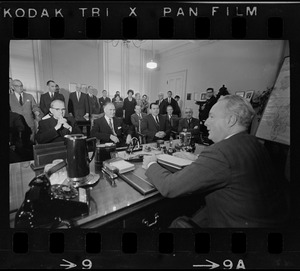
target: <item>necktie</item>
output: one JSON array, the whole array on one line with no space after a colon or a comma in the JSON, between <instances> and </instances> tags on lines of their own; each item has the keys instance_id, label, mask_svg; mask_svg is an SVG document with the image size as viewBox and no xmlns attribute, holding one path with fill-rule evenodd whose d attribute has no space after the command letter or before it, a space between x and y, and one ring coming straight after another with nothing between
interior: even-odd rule
<instances>
[{"instance_id":1,"label":"necktie","mask_svg":"<svg viewBox=\"0 0 300 271\"><path fill-rule=\"evenodd\" d=\"M113 120L109 119L109 125L114 135L116 135L115 131L114 130L113 123L112 125L112 121Z\"/></svg>"},{"instance_id":2,"label":"necktie","mask_svg":"<svg viewBox=\"0 0 300 271\"><path fill-rule=\"evenodd\" d=\"M159 120L157 115L156 117L156 121L159 126Z\"/></svg>"},{"instance_id":3,"label":"necktie","mask_svg":"<svg viewBox=\"0 0 300 271\"><path fill-rule=\"evenodd\" d=\"M80 96L80 92L77 92L77 97L79 102Z\"/></svg>"},{"instance_id":4,"label":"necktie","mask_svg":"<svg viewBox=\"0 0 300 271\"><path fill-rule=\"evenodd\" d=\"M21 106L23 105L23 101L21 93L19 97L19 102Z\"/></svg>"},{"instance_id":5,"label":"necktie","mask_svg":"<svg viewBox=\"0 0 300 271\"><path fill-rule=\"evenodd\" d=\"M171 103L171 99L169 97L168 101L169 105Z\"/></svg>"},{"instance_id":6,"label":"necktie","mask_svg":"<svg viewBox=\"0 0 300 271\"><path fill-rule=\"evenodd\" d=\"M52 100L54 96L52 92L50 94L51 98Z\"/></svg>"},{"instance_id":7,"label":"necktie","mask_svg":"<svg viewBox=\"0 0 300 271\"><path fill-rule=\"evenodd\" d=\"M173 122L172 121L172 117L173 116L169 115L169 121L172 127Z\"/></svg>"},{"instance_id":8,"label":"necktie","mask_svg":"<svg viewBox=\"0 0 300 271\"><path fill-rule=\"evenodd\" d=\"M138 123L138 131L140 134L141 130L141 118L139 118Z\"/></svg>"}]
</instances>

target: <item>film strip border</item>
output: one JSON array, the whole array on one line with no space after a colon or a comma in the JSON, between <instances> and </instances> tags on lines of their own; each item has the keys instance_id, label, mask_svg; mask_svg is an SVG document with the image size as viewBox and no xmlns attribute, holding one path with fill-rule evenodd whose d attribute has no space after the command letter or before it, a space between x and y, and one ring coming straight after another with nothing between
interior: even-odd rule
<instances>
[{"instance_id":1,"label":"film strip border","mask_svg":"<svg viewBox=\"0 0 300 271\"><path fill-rule=\"evenodd\" d=\"M15 231L12 236L6 235L1 236L2 244L7 243L11 251L7 253L1 253L2 267L16 268L28 265L33 268L39 268L43 266L50 268L56 268L64 266L81 267L85 269L94 268L119 268L133 266L137 268L165 268L169 267L184 268L200 268L207 267L227 269L276 268L297 267L297 257L299 251L294 244L299 243L300 238L296 239L292 233L271 232L266 230L259 231L251 230L246 231L220 230L197 232L190 230L147 232L139 230L134 231L108 230L97 231L93 230L57 231L42 231L37 229L33 231Z\"/></svg>"},{"instance_id":2,"label":"film strip border","mask_svg":"<svg viewBox=\"0 0 300 271\"><path fill-rule=\"evenodd\" d=\"M112 231L98 230L74 230L49 232L41 229L19 231L19 230L0 230L0 267L65 268L109 268L114 267L159 268L220 268L224 269L237 268L296 268L300 266L299 248L300 240L299 230L246 230L231 231L227 230L212 230L197 232L185 230L175 231L146 231L134 230L126 231L117 229ZM71 3L63 2L50 3L0 2L0 34L3 42L12 39L287 39L291 41L292 62L299 63L299 34L300 30L299 3L285 3L247 2L214 3L188 2L166 3L146 2L142 3L130 2L91 2L85 3L75 2ZM291 79L299 70L299 66L292 66ZM298 83L292 80L292 88ZM9 50L5 47L4 54Z\"/></svg>"},{"instance_id":3,"label":"film strip border","mask_svg":"<svg viewBox=\"0 0 300 271\"><path fill-rule=\"evenodd\" d=\"M217 2L213 3L190 2L166 3L149 2L139 3L116 2L110 3L85 3L75 2L71 5L63 2L52 5L45 3L34 4L34 6L21 2L13 5L6 3L2 4L0 17L2 22L1 32L4 36L16 39L43 39L47 38L56 39L141 39L149 38L166 39L184 39L189 38L202 39L286 39L292 35L297 17L295 12L300 4L271 4L250 2L243 4L239 2L230 4Z\"/></svg>"}]
</instances>

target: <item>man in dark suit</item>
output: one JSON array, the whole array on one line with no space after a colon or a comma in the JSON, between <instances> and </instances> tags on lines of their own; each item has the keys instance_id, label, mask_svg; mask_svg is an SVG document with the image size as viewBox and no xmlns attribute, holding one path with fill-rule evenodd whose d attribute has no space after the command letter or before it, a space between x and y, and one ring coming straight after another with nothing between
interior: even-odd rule
<instances>
[{"instance_id":1,"label":"man in dark suit","mask_svg":"<svg viewBox=\"0 0 300 271\"><path fill-rule=\"evenodd\" d=\"M195 103L199 105L199 113L200 129L202 133L204 136L208 136L208 132L205 125L204 124L206 120L208 117L210 110L215 103L217 102L217 98L214 95L214 89L212 88L208 88L206 91L206 100L204 103L196 101L198 102Z\"/></svg>"},{"instance_id":2,"label":"man in dark suit","mask_svg":"<svg viewBox=\"0 0 300 271\"><path fill-rule=\"evenodd\" d=\"M107 92L108 91L104 90L102 92L102 97L99 98L100 109L100 113L103 113L104 111L104 105L106 105L106 104L111 102L111 100L108 96L107 98Z\"/></svg>"},{"instance_id":3,"label":"man in dark suit","mask_svg":"<svg viewBox=\"0 0 300 271\"><path fill-rule=\"evenodd\" d=\"M132 131L129 127L125 125L122 119L114 117L116 112L115 107L113 103L107 103L104 107L104 111L105 115L99 119L95 119L94 122L93 127L91 131L91 136L96 138L100 140L100 143L107 143L111 142L115 143L117 147L122 146L126 144L130 144Z\"/></svg>"},{"instance_id":4,"label":"man in dark suit","mask_svg":"<svg viewBox=\"0 0 300 271\"><path fill-rule=\"evenodd\" d=\"M177 227L183 224L188 227L195 223L200 227L206 227L223 228L227 227L234 228L263 227L270 228L283 227L287 221L289 213L288 202L289 196L286 189L286 183L280 178L272 164L269 154L263 145L258 141L256 137L247 133L248 128L255 113L249 102L237 95L227 95L222 98L213 106L205 123L209 132L209 138L214 141L213 145L206 147L192 164L179 171L172 173L158 164L155 156L144 157L144 163L143 167L147 168L146 175L162 195L171 198L191 193L205 195L206 205L190 218L184 216L174 220L170 227Z\"/></svg>"},{"instance_id":5,"label":"man in dark suit","mask_svg":"<svg viewBox=\"0 0 300 271\"><path fill-rule=\"evenodd\" d=\"M76 91L71 93L70 93L68 105L68 110L69 114L75 118L77 120L82 120L85 118L87 119L89 116L89 106L87 94L83 93L81 84L77 84L76 87Z\"/></svg>"},{"instance_id":6,"label":"man in dark suit","mask_svg":"<svg viewBox=\"0 0 300 271\"><path fill-rule=\"evenodd\" d=\"M185 118L184 118L179 121L178 130L179 133L183 131L184 129L188 132L191 132L192 137L195 139L195 142L199 142L200 138L200 124L198 119L192 117L193 115L193 110L190 108L186 108L185 111Z\"/></svg>"},{"instance_id":7,"label":"man in dark suit","mask_svg":"<svg viewBox=\"0 0 300 271\"><path fill-rule=\"evenodd\" d=\"M81 130L78 127L74 118L70 117L65 118L64 116L66 110L64 101L59 100L52 101L49 109L50 113L42 119L39 123L38 131L36 135L36 141L40 144L64 141L64 136L70 134L81 134Z\"/></svg>"},{"instance_id":8,"label":"man in dark suit","mask_svg":"<svg viewBox=\"0 0 300 271\"><path fill-rule=\"evenodd\" d=\"M90 111L90 115L93 114L99 114L100 112L100 107L98 102L98 98L94 95L94 91L95 89L91 86L89 86L87 90L88 94L88 98Z\"/></svg>"},{"instance_id":9,"label":"man in dark suit","mask_svg":"<svg viewBox=\"0 0 300 271\"><path fill-rule=\"evenodd\" d=\"M135 113L131 115L131 122L133 125L135 129L136 134L137 132L141 133L141 124L142 120L148 115L145 113L141 112L141 107L140 105L136 105L135 108Z\"/></svg>"},{"instance_id":10,"label":"man in dark suit","mask_svg":"<svg viewBox=\"0 0 300 271\"><path fill-rule=\"evenodd\" d=\"M49 111L50 105L53 100L61 100L65 102L65 99L63 95L56 91L56 85L54 81L53 80L49 80L47 83L48 88L48 92L45 93L41 95L40 100L40 108L45 116L46 115L50 112Z\"/></svg>"},{"instance_id":11,"label":"man in dark suit","mask_svg":"<svg viewBox=\"0 0 300 271\"><path fill-rule=\"evenodd\" d=\"M9 148L10 146L9 159L10 163L14 163L16 162L32 160L33 158L33 154L32 143L30 140L30 136L32 132L30 128L27 124L24 117L17 113L9 111L10 115L9 116L10 125L9 136Z\"/></svg>"},{"instance_id":12,"label":"man in dark suit","mask_svg":"<svg viewBox=\"0 0 300 271\"><path fill-rule=\"evenodd\" d=\"M164 115L166 114L166 110L167 104L163 97L164 97L164 95L161 91L158 95L158 100L156 100L156 104L160 105L159 106L159 113L160 115Z\"/></svg>"},{"instance_id":13,"label":"man in dark suit","mask_svg":"<svg viewBox=\"0 0 300 271\"><path fill-rule=\"evenodd\" d=\"M160 139L161 139L165 140L169 138L170 134L170 129L168 126L167 121L165 116L161 115L159 115L159 108L158 104L154 103L150 103L150 109L151 113L146 116L142 121L141 126L142 134L146 135L146 139L147 143L154 142Z\"/></svg>"},{"instance_id":14,"label":"man in dark suit","mask_svg":"<svg viewBox=\"0 0 300 271\"><path fill-rule=\"evenodd\" d=\"M177 115L173 114L173 107L170 105L168 105L167 108L167 116L166 114L168 126L171 131L173 137L176 137L174 136L179 133L178 132L179 119Z\"/></svg>"},{"instance_id":15,"label":"man in dark suit","mask_svg":"<svg viewBox=\"0 0 300 271\"><path fill-rule=\"evenodd\" d=\"M16 112L24 117L26 122L31 129L32 131L30 140L34 143L34 138L36 131L36 121L39 120L42 113L36 102L34 98L31 94L24 92L23 85L23 84L20 80L16 79L14 79L11 84L11 85L13 89L13 93L9 94L9 104L12 112Z\"/></svg>"},{"instance_id":16,"label":"man in dark suit","mask_svg":"<svg viewBox=\"0 0 300 271\"><path fill-rule=\"evenodd\" d=\"M176 100L172 98L172 91L168 91L167 94L167 98L165 99L166 105L166 106L171 105L173 109L173 113L179 117L181 116L181 114L180 109Z\"/></svg>"}]
</instances>

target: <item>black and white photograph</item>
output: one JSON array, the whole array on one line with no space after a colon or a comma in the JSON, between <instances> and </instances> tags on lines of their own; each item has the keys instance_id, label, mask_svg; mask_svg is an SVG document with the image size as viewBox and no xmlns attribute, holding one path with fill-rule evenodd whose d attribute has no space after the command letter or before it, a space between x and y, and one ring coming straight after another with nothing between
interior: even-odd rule
<instances>
[{"instance_id":1,"label":"black and white photograph","mask_svg":"<svg viewBox=\"0 0 300 271\"><path fill-rule=\"evenodd\" d=\"M10 122L9 145L9 159L10 227L18 229L39 228L155 229L260 228L300 227L300 216L290 205L290 139L290 83L289 40L283 40L94 40L11 40L9 46L9 118ZM268 97L272 97L272 91L279 91L284 102L272 99L272 105L278 103L277 107L268 105Z\"/></svg>"}]
</instances>

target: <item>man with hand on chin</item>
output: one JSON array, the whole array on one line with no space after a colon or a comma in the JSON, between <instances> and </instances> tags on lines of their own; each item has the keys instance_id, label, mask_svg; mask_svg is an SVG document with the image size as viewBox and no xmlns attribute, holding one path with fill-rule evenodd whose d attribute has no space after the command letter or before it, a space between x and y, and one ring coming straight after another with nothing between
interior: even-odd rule
<instances>
[{"instance_id":1,"label":"man with hand on chin","mask_svg":"<svg viewBox=\"0 0 300 271\"><path fill-rule=\"evenodd\" d=\"M64 101L58 100L52 101L49 109L50 113L42 119L39 123L38 131L36 135L36 141L40 144L64 141L64 136L70 134L81 134L81 130L79 128L76 124L74 117L70 117L64 118L66 109Z\"/></svg>"},{"instance_id":2,"label":"man with hand on chin","mask_svg":"<svg viewBox=\"0 0 300 271\"><path fill-rule=\"evenodd\" d=\"M289 195L288 184L273 165L268 152L255 136L248 134L247 130L255 113L250 103L238 95L228 95L223 97L211 108L208 119L204 122L209 132L209 138L215 143L203 149L198 158L190 165L174 173L169 171L158 164L155 156L144 156L143 167L147 169L145 174L151 182L163 196L172 198L193 193L199 196L199 202L205 194L206 204L191 217L182 216L174 220L170 227L179 227L190 228L196 225L201 228L211 227L216 228L278 228L287 225L289 213Z\"/></svg>"}]
</instances>

